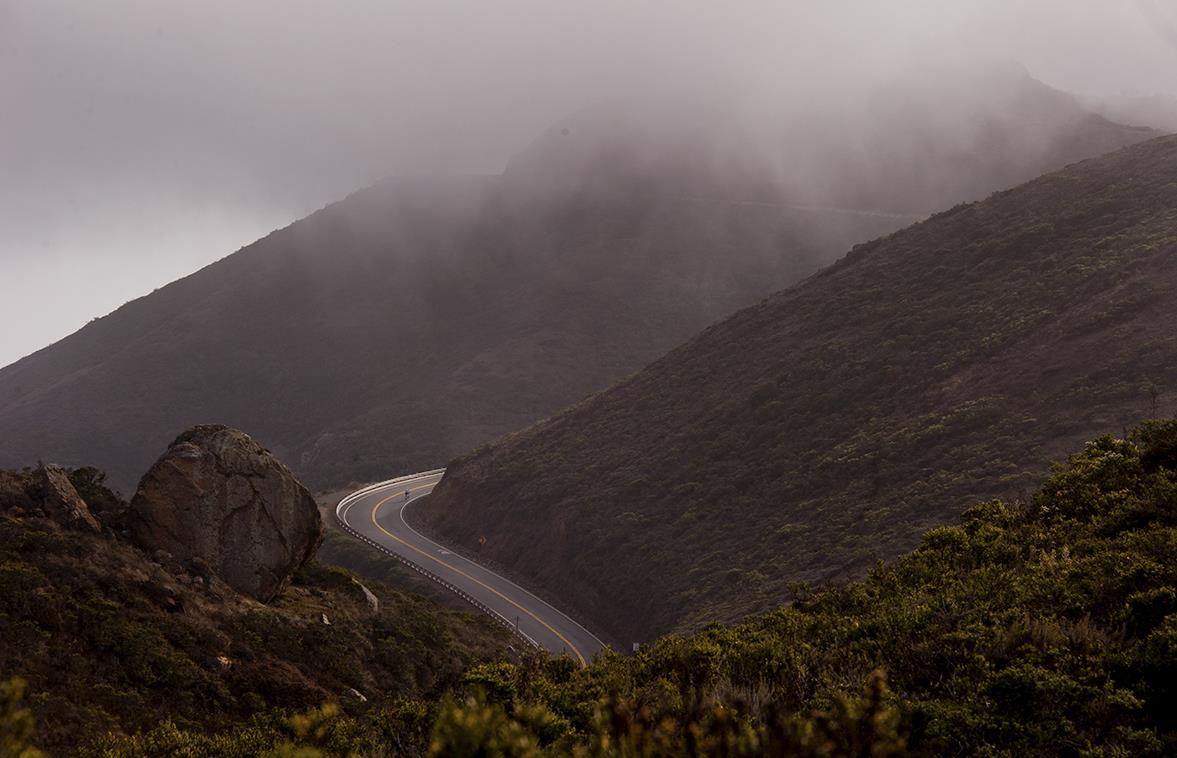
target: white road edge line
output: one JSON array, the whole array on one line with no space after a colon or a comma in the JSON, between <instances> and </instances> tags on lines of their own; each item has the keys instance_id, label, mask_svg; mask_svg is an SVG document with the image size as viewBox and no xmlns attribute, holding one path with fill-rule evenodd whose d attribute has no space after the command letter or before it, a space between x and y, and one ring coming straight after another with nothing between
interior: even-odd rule
<instances>
[{"instance_id":1,"label":"white road edge line","mask_svg":"<svg viewBox=\"0 0 1177 758\"><path fill-rule=\"evenodd\" d=\"M467 563L487 572L521 592L547 609L558 615L587 635L603 649L605 646L603 642L581 624L533 593L515 583L511 580L498 574L457 552L452 552L451 554ZM413 501L430 493L426 493L414 497L402 504L399 510L400 520L405 527L416 536L430 545L442 550L449 550L446 547L426 537L409 525L405 519L404 514L405 508Z\"/></svg>"},{"instance_id":2,"label":"white road edge line","mask_svg":"<svg viewBox=\"0 0 1177 758\"><path fill-rule=\"evenodd\" d=\"M367 486L345 496L336 506L336 518L351 534L373 545L450 590L483 611L495 617L534 646L543 647L525 633L515 629L515 625L499 613L487 607L460 589L452 586L425 568L363 536L345 520L353 504L365 496L399 485L436 476L444 476L445 468L397 477ZM599 638L577 621L516 583L467 558L460 553L452 552L451 554L467 563L491 574L573 625L590 638L603 650L606 646ZM413 501L430 493L415 496L401 504L399 511L400 519L406 528L427 544L442 550L448 549L426 537L409 525L404 518L404 508Z\"/></svg>"},{"instance_id":3,"label":"white road edge line","mask_svg":"<svg viewBox=\"0 0 1177 758\"><path fill-rule=\"evenodd\" d=\"M346 533L399 561L423 576L442 586L490 617L534 648L543 650L542 645L499 612L487 606L460 588L450 583L406 557L395 552L362 534L352 527L346 519L352 505L364 496L378 492L395 484L402 484L444 474L445 468L426 472L404 476L367 486L349 494L340 500L335 509L336 520ZM405 523L405 526L420 536ZM435 545L432 541L422 537L428 542ZM425 493L416 497L422 497L430 493ZM596 641L595 636L585 630ZM567 619L579 627L575 621ZM503 579L514 586L509 580Z\"/></svg>"}]
</instances>

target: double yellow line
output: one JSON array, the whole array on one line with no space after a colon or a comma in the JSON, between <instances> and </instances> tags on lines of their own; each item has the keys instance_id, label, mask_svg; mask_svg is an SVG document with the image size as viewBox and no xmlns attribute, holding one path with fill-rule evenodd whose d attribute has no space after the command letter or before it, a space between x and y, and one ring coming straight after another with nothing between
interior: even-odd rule
<instances>
[{"instance_id":1,"label":"double yellow line","mask_svg":"<svg viewBox=\"0 0 1177 758\"><path fill-rule=\"evenodd\" d=\"M417 553L466 578L504 600L534 620L553 634L565 644L567 648L573 652L582 667L587 665L586 659L576 647L562 634L533 612L497 590L458 568L411 544L385 529L377 520L378 511L386 503L403 494L402 490L379 501L372 509L371 518L373 525L383 534ZM409 492L435 487L437 484L428 484L408 489Z\"/></svg>"}]
</instances>

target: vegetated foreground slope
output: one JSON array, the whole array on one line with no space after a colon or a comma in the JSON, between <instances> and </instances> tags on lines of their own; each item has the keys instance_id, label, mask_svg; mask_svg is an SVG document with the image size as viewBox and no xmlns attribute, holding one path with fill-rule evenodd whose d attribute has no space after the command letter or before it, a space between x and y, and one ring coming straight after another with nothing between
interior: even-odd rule
<instances>
[{"instance_id":1,"label":"vegetated foreground slope","mask_svg":"<svg viewBox=\"0 0 1177 758\"><path fill-rule=\"evenodd\" d=\"M484 663L466 670L456 699L372 706L344 716L322 710L282 721L259 721L211 737L165 725L133 738L105 740L97 754L108 758L166 754L252 756L282 745L301 756L387 754L565 756L706 755L740 756L1173 755L1177 750L1177 678L1177 422L1148 423L1125 439L1099 438L1055 469L1032 498L974 504L955 526L929 530L913 553L871 571L866 579L820 592L731 628L715 624L697 635L665 637L632 656L606 655L582 670L567 658ZM0 729L5 694L0 688Z\"/></svg>"},{"instance_id":2,"label":"vegetated foreground slope","mask_svg":"<svg viewBox=\"0 0 1177 758\"><path fill-rule=\"evenodd\" d=\"M265 720L272 709L307 709L331 700L354 712L399 698L435 697L458 682L462 670L473 663L507 657L510 635L485 616L446 610L421 597L364 579L377 601L376 606L349 572L313 561L303 567L289 587L269 605L235 592L212 573L184 569L167 554L148 555L109 527L100 534L69 530L32 508L26 490L37 488L34 472L0 472L0 680L20 675L36 694L31 707L40 725L38 744L58 755L109 732L127 734L153 727L165 719L199 730L222 729L256 717ZM113 513L127 506L103 487L95 469L80 469L69 476L92 509Z\"/></svg>"},{"instance_id":3,"label":"vegetated foreground slope","mask_svg":"<svg viewBox=\"0 0 1177 758\"><path fill-rule=\"evenodd\" d=\"M556 124L499 177L397 180L364 190L95 322L65 340L0 371L0 465L19 466L42 460L100 466L126 491L169 439L193 424L215 422L252 430L313 487L332 486L430 467L565 406L639 368L709 324L829 263L853 244L885 234L955 200L975 198L1048 169L1145 138L1152 132L1110 123L1019 71L934 90L893 90L868 103L860 118L829 111L791 134L766 128L763 151L731 155L740 135L715 108L644 121L629 111L591 111ZM966 114L945 125L944 112Z\"/></svg>"},{"instance_id":4,"label":"vegetated foreground slope","mask_svg":"<svg viewBox=\"0 0 1177 758\"><path fill-rule=\"evenodd\" d=\"M471 548L485 535L482 553L624 643L772 606L793 595L793 583L845 576L912 546L922 531L951 520L971 501L1029 487L1052 455L1081 440L1171 407L1177 392L1177 138L1161 138L1073 166L975 204L955 208L886 238L856 248L836 265L710 328L633 377L545 422L458 459L415 517L446 541Z\"/></svg>"}]
</instances>

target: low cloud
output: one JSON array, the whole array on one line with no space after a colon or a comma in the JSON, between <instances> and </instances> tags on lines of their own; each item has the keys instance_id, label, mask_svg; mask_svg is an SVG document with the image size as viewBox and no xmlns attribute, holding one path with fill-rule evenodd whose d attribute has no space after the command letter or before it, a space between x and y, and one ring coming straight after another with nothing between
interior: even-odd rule
<instances>
[{"instance_id":1,"label":"low cloud","mask_svg":"<svg viewBox=\"0 0 1177 758\"><path fill-rule=\"evenodd\" d=\"M1177 94L1177 4L1163 0L1010 0L794 3L551 2L355 2L340 4L270 0L246 3L14 1L0 6L0 94L6 111L0 134L0 320L20 326L0 334L0 364L11 362L126 301L221 256L357 187L391 174L498 172L553 121L601 101L681 102L700 93L756 114L829 108L904 76L937 77L977 62L1017 62L1050 85L1087 94Z\"/></svg>"}]
</instances>

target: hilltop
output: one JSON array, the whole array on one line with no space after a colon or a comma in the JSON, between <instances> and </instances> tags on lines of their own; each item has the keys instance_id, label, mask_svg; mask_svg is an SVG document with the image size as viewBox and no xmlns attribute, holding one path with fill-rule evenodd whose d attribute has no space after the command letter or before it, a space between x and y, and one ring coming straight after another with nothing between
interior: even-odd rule
<instances>
[{"instance_id":1,"label":"hilltop","mask_svg":"<svg viewBox=\"0 0 1177 758\"><path fill-rule=\"evenodd\" d=\"M485 535L480 553L624 644L773 607L814 584L859 574L878 560L911 548L926 529L953 521L971 501L1030 489L1052 457L1091 437L1172 409L1177 390L1177 227L1177 138L1160 138L1072 166L974 204L962 205L887 237L855 248L834 266L713 326L635 375L543 422L457 459L414 517L449 543L471 548Z\"/></svg>"},{"instance_id":2,"label":"hilltop","mask_svg":"<svg viewBox=\"0 0 1177 758\"><path fill-rule=\"evenodd\" d=\"M958 81L948 90L890 90L851 115L836 111L780 131L769 121L755 152L731 154L741 134L718 109L694 109L650 121L614 107L576 113L539 138L499 176L393 179L355 194L94 322L75 334L0 371L0 466L20 467L40 460L101 467L126 492L162 446L192 424L214 422L255 431L310 486L322 488L428 468L564 407L640 368L710 324L829 264L853 244L888 233L954 201L976 198L1049 169L1146 138L1153 132L1110 123L1018 71L980 81ZM972 107L948 125L933 117L968 97Z\"/></svg>"},{"instance_id":3,"label":"hilltop","mask_svg":"<svg viewBox=\"0 0 1177 758\"><path fill-rule=\"evenodd\" d=\"M1088 96L1080 98L1084 106L1106 118L1118 123L1147 125L1170 133L1177 132L1177 96L1160 94L1146 95L1125 95L1115 96Z\"/></svg>"}]
</instances>

